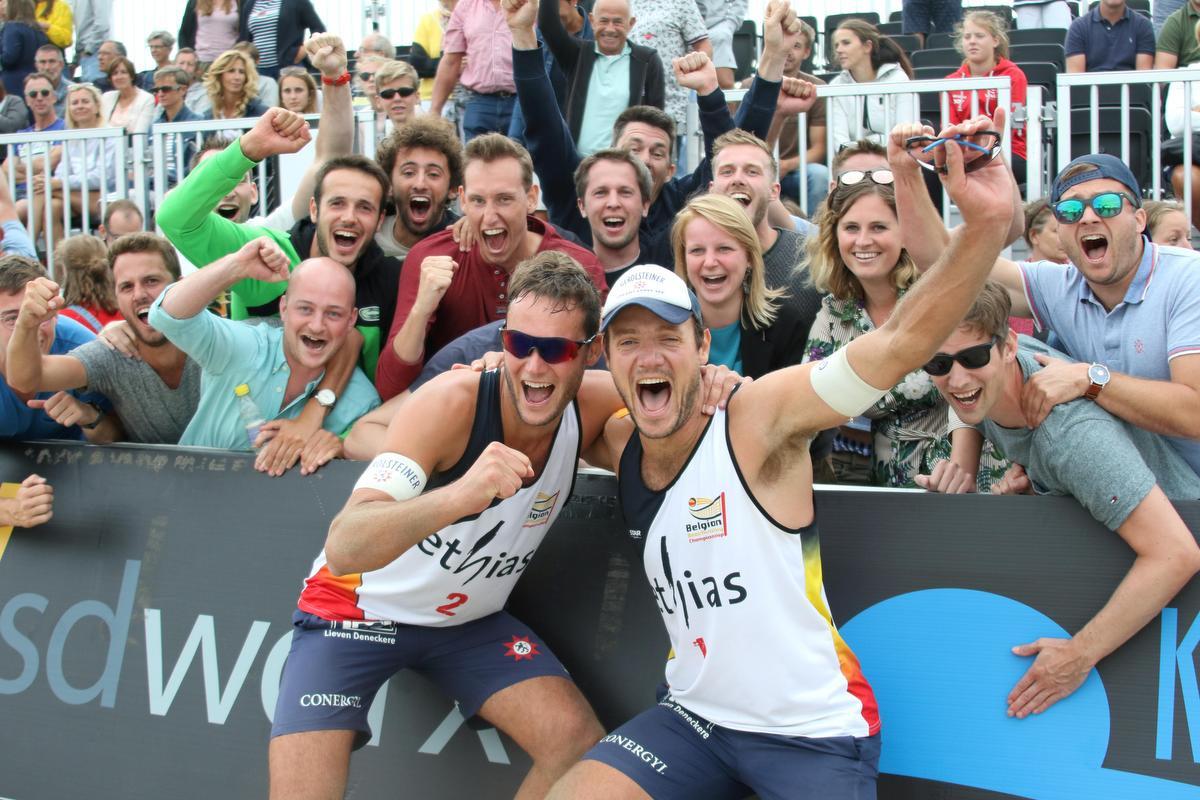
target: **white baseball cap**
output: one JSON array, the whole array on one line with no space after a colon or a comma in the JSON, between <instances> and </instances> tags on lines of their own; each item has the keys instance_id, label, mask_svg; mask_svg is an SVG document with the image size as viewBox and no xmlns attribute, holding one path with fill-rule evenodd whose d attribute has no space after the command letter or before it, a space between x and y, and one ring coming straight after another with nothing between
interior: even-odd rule
<instances>
[{"instance_id":1,"label":"white baseball cap","mask_svg":"<svg viewBox=\"0 0 1200 800\"><path fill-rule=\"evenodd\" d=\"M601 331L605 330L619 312L630 305L637 305L645 308L671 324L680 324L692 316L703 326L701 310L698 299L682 278L672 271L658 265L640 265L627 271L611 288L602 310Z\"/></svg>"}]
</instances>

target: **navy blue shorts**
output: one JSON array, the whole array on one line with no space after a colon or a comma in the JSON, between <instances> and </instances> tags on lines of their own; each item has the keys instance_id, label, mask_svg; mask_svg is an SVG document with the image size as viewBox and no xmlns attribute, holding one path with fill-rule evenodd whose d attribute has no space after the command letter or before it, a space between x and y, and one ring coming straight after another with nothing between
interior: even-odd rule
<instances>
[{"instance_id":1,"label":"navy blue shorts","mask_svg":"<svg viewBox=\"0 0 1200 800\"><path fill-rule=\"evenodd\" d=\"M716 725L686 710L668 697L603 738L583 758L602 762L628 776L655 800L739 800L754 792L763 800L810 798L817 800L875 800L881 736L814 738L794 737L738 731Z\"/></svg>"},{"instance_id":2,"label":"navy blue shorts","mask_svg":"<svg viewBox=\"0 0 1200 800\"><path fill-rule=\"evenodd\" d=\"M400 669L411 668L434 682L446 695L459 703L463 716L470 717L496 692L530 678L546 676L570 677L548 646L523 623L504 611L457 626L438 628L369 621L331 622L299 610L293 614L294 635L281 680L271 736L318 730L356 730L355 749L367 744L372 734L366 717L379 687Z\"/></svg>"},{"instance_id":3,"label":"navy blue shorts","mask_svg":"<svg viewBox=\"0 0 1200 800\"><path fill-rule=\"evenodd\" d=\"M928 34L933 29L940 33L951 33L955 26L963 17L962 0L904 0L902 7L902 29L904 34Z\"/></svg>"}]
</instances>

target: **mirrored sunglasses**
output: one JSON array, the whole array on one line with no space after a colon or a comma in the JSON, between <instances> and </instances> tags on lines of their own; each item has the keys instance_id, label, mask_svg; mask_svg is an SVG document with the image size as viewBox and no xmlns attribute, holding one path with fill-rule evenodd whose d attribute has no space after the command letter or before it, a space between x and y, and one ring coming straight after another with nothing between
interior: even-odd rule
<instances>
[{"instance_id":1,"label":"mirrored sunglasses","mask_svg":"<svg viewBox=\"0 0 1200 800\"><path fill-rule=\"evenodd\" d=\"M579 341L558 337L536 337L512 329L501 328L501 337L504 350L517 358L527 358L536 350L543 361L549 364L557 364L573 360L580 349L595 340L595 335L584 341Z\"/></svg>"},{"instance_id":2,"label":"mirrored sunglasses","mask_svg":"<svg viewBox=\"0 0 1200 800\"><path fill-rule=\"evenodd\" d=\"M1088 198L1073 198L1061 200L1051 206L1052 212L1057 221L1064 224L1075 224L1081 219L1089 205L1099 218L1111 218L1119 215L1124 207L1124 201L1128 200L1131 206L1135 208L1140 206L1134 197L1124 192L1103 192Z\"/></svg>"}]
</instances>

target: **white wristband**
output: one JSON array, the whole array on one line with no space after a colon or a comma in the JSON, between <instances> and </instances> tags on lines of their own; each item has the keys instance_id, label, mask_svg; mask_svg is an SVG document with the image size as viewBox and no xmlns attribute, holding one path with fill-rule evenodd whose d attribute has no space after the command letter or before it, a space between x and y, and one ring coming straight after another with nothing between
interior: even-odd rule
<instances>
[{"instance_id":1,"label":"white wristband","mask_svg":"<svg viewBox=\"0 0 1200 800\"><path fill-rule=\"evenodd\" d=\"M891 389L878 389L868 384L856 373L848 362L847 348L843 347L834 352L831 356L817 363L810 372L810 380L815 393L828 405L843 416L849 418L858 416L871 407Z\"/></svg>"},{"instance_id":2,"label":"white wristband","mask_svg":"<svg viewBox=\"0 0 1200 800\"><path fill-rule=\"evenodd\" d=\"M377 455L353 487L355 491L365 488L384 492L398 501L404 501L420 495L427 481L427 477L419 464L403 455L391 452L385 452Z\"/></svg>"}]
</instances>

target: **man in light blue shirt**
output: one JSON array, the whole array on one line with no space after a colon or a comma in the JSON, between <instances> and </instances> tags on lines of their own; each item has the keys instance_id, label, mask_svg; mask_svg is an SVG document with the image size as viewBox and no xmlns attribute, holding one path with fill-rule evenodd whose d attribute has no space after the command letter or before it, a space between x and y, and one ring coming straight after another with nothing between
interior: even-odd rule
<instances>
[{"instance_id":1,"label":"man in light blue shirt","mask_svg":"<svg viewBox=\"0 0 1200 800\"><path fill-rule=\"evenodd\" d=\"M631 55L631 47L627 41L617 54L607 54L601 51L598 45L594 45L595 57L589 82L586 105L584 107L578 146L581 155L585 156L609 146L612 127L618 115L629 106L629 91Z\"/></svg>"},{"instance_id":2,"label":"man in light blue shirt","mask_svg":"<svg viewBox=\"0 0 1200 800\"><path fill-rule=\"evenodd\" d=\"M235 388L246 383L263 420L297 418L308 398L313 395L328 365L346 341L356 321L354 278L346 268L329 258L314 258L301 263L289 276L289 259L274 242L265 237L252 241L234 253L168 287L151 306L149 323L200 364L203 370L200 401L195 415L183 435L179 444L247 451L253 449L239 411ZM236 282L247 278L265 281L288 281L288 290L280 302L281 328L267 323L256 325L222 319L206 311L207 305ZM324 420L323 429L336 435L348 429L353 421L380 403L373 385L357 367L341 397L326 389L316 395L319 403L332 408Z\"/></svg>"},{"instance_id":3,"label":"man in light blue shirt","mask_svg":"<svg viewBox=\"0 0 1200 800\"><path fill-rule=\"evenodd\" d=\"M1068 354L1082 363L1071 363L1039 354L1038 361L1045 367L1030 378L1025 390L1025 410L1031 427L1041 424L1054 406L1082 397L1092 400L1112 415L1151 432L1166 436L1192 468L1200 474L1200 280L1200 257L1192 251L1155 245L1145 237L1146 217L1137 180L1123 162L1108 154L1091 154L1076 159L1057 176L1049 198L1070 263L1016 263L1000 258L991 276L1010 290L1014 316L1032 317L1039 329L1052 329Z\"/></svg>"}]
</instances>

